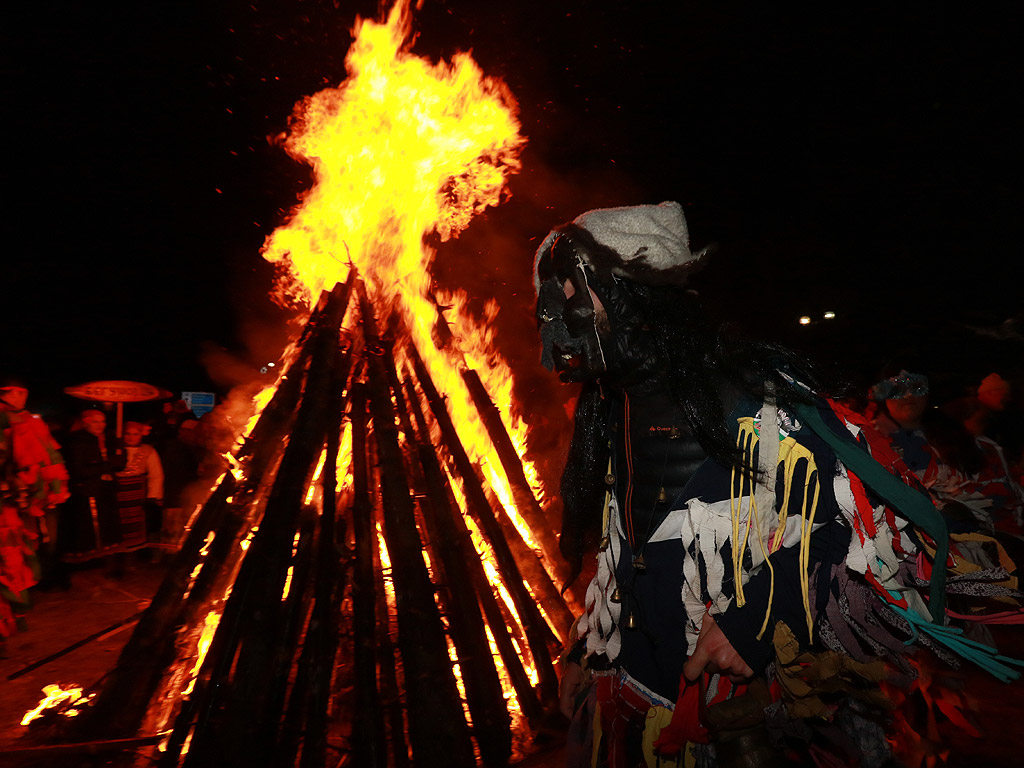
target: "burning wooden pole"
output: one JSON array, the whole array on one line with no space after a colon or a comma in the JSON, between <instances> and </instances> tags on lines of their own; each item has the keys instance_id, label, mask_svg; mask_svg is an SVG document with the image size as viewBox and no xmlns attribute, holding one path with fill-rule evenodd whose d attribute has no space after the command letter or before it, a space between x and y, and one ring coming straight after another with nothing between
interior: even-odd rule
<instances>
[{"instance_id":1,"label":"burning wooden pole","mask_svg":"<svg viewBox=\"0 0 1024 768\"><path fill-rule=\"evenodd\" d=\"M406 768L410 765L407 735L403 710L402 693L398 677L398 671L401 665L400 656L392 640L391 617L387 589L387 580L391 578L390 563L386 570L381 558L382 551L375 538L373 549L377 624L378 670L381 701L385 714L388 748L394 768ZM375 510L374 531L383 524ZM366 451L368 458L372 455L372 444L366 443Z\"/></svg>"},{"instance_id":2,"label":"burning wooden pole","mask_svg":"<svg viewBox=\"0 0 1024 768\"><path fill-rule=\"evenodd\" d=\"M470 766L476 764L448 652L442 623L433 595L433 588L422 555L422 547L415 521L415 512L405 475L387 376L369 302L360 283L360 303L367 356L367 371L370 387L370 407L381 470L380 476L385 528L391 560L399 624L399 643L404 667L410 742L417 765Z\"/></svg>"},{"instance_id":3,"label":"burning wooden pole","mask_svg":"<svg viewBox=\"0 0 1024 768\"><path fill-rule=\"evenodd\" d=\"M568 569L556 555L559 550L558 540L554 528L538 501L524 471L522 460L511 438L498 409L476 371L463 365L461 375L490 438L508 480L517 509L527 523L544 552L550 555L550 564L559 580L564 581L568 576ZM443 313L444 308L434 299L437 310L437 322L435 327L442 346L458 344Z\"/></svg>"},{"instance_id":4,"label":"burning wooden pole","mask_svg":"<svg viewBox=\"0 0 1024 768\"><path fill-rule=\"evenodd\" d=\"M227 473L199 514L158 596L160 608L146 623L146 634L129 644L133 654L160 653L148 661L151 677L137 694L86 712L108 712L109 728L95 733L134 735L144 712L153 731L177 714L164 754L151 756L163 766L287 766L318 767L327 759L327 710L336 653L343 577L335 528L338 455L347 384L355 355L352 346L341 352L341 327L352 290L359 294L365 369L353 384L354 542L353 605L354 657L346 662L357 684L352 756L359 765L386 766L390 748L396 768L408 763L407 736L415 765L468 767L475 764L471 732L485 766L505 766L511 753L510 718L487 628L526 718L535 728L558 694L549 642L554 638L536 600L556 623L567 609L537 557L488 494L416 349L408 348L413 371L443 437L443 446L435 448L412 374L400 382L392 351L380 343L372 308L353 270L347 286L337 286L308 323L306 338L267 409L236 456L237 469ZM450 457L461 480L469 513L492 551L516 616L495 595L453 493L439 453ZM400 662L389 648L389 612L384 596L373 512L379 498L395 596ZM315 527L306 494L319 456L324 465L322 512ZM472 722L472 733L462 707L438 600L443 604ZM410 485L417 489L436 586L427 569ZM203 625L213 634L203 663L187 673ZM134 666L113 671L109 690L125 689ZM534 689L522 657L527 651L540 681ZM367 402L372 420L372 441L368 440ZM405 435L405 450L399 440L396 416ZM501 421L492 404L489 419Z\"/></svg>"},{"instance_id":5,"label":"burning wooden pole","mask_svg":"<svg viewBox=\"0 0 1024 768\"><path fill-rule=\"evenodd\" d=\"M369 487L369 471L366 452L367 436L367 394L365 384L354 384L350 399L353 449L353 483L354 493L352 519L355 553L352 587L352 631L354 638L353 663L355 678L355 701L354 710L365 726L353 728L351 738L354 764L370 768L384 768L387 756L384 727L379 695L376 656L376 601L373 551L378 545L373 519L373 508ZM386 612L382 619L387 624Z\"/></svg>"},{"instance_id":6,"label":"burning wooden pole","mask_svg":"<svg viewBox=\"0 0 1024 768\"><path fill-rule=\"evenodd\" d=\"M338 645L338 620L345 572L341 565L340 551L345 537L345 528L337 518L338 466L344 411L344 390L348 377L348 369L336 376L328 406L330 417L327 429L326 454L322 480L322 501L317 568L317 586L307 638L298 667L304 684L295 695L306 701L306 724L302 746L302 768L319 768L326 764L327 725L330 691ZM293 749L284 749L282 758L295 754ZM350 353L346 359L352 362ZM365 403L361 410L365 415ZM359 406L353 405L352 412Z\"/></svg>"},{"instance_id":7,"label":"burning wooden pole","mask_svg":"<svg viewBox=\"0 0 1024 768\"><path fill-rule=\"evenodd\" d=\"M558 555L558 542L552 527L525 476L522 461L497 408L476 371L462 366L461 375L505 473L517 512L526 522L548 560L556 578L563 582L568 579L568 570ZM534 551L524 540L514 525L503 516L498 516L521 570L548 612L560 641L565 645L569 644L571 627L575 619L559 589ZM438 304L437 321L435 326L443 346L454 343L455 339Z\"/></svg>"},{"instance_id":8,"label":"burning wooden pole","mask_svg":"<svg viewBox=\"0 0 1024 768\"><path fill-rule=\"evenodd\" d=\"M513 555L501 526L484 492L482 482L467 454L442 400L414 346L410 345L408 350L418 380L444 438L445 445L462 480L469 510L491 544L501 574L518 612L540 680L541 700L547 704L553 704L557 699L558 682L551 660L551 655L546 643L548 631L537 604L525 584L516 559Z\"/></svg>"},{"instance_id":9,"label":"burning wooden pole","mask_svg":"<svg viewBox=\"0 0 1024 768\"><path fill-rule=\"evenodd\" d=\"M314 347L306 386L288 445L277 473L264 516L234 586L222 619L237 623L231 628L239 648L233 668L232 684L212 698L208 712L222 706L224 721L211 730L209 722L198 725L185 765L259 765L267 761L277 729L266 727L267 705L271 698L264 676L282 643L281 598L292 553L292 544L311 469L324 444L327 419L326 409L338 354L339 330L349 295L340 283L333 291L322 325L309 340ZM233 644L227 644L232 651L220 662L225 674L232 667Z\"/></svg>"},{"instance_id":10,"label":"burning wooden pole","mask_svg":"<svg viewBox=\"0 0 1024 768\"><path fill-rule=\"evenodd\" d=\"M409 466L414 485L424 492L416 497L431 539L432 564L443 576L440 580L451 638L456 649L462 680L473 725L472 730L485 766L502 766L507 764L511 751L510 719L501 684L487 638L485 626L464 550L459 544L452 522L452 515L460 513L449 504L446 488L433 446L417 437L413 429L409 413L412 404L408 402L398 377L392 348L389 341L383 347L387 373L398 412L401 428L410 447L415 447L417 456L410 458Z\"/></svg>"},{"instance_id":11,"label":"burning wooden pole","mask_svg":"<svg viewBox=\"0 0 1024 768\"><path fill-rule=\"evenodd\" d=\"M415 421L416 429L415 436L417 448L424 471L427 491L433 498L445 498L447 503L438 510L435 525L438 530L437 536L444 539L464 564L468 582L472 585L523 713L532 725L538 725L543 713L538 699L509 634L509 624L502 612L471 539L470 533L455 502L434 448L429 441L429 430L411 379L405 381L406 401Z\"/></svg>"}]
</instances>

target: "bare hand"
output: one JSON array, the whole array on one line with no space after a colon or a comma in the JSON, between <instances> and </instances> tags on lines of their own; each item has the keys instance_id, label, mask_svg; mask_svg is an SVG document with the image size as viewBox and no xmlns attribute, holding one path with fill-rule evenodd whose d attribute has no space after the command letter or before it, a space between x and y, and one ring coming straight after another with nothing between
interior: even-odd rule
<instances>
[{"instance_id":1,"label":"bare hand","mask_svg":"<svg viewBox=\"0 0 1024 768\"><path fill-rule=\"evenodd\" d=\"M578 664L569 661L566 665L560 684L559 699L559 709L568 719L572 719L574 712L574 705L575 697L585 685L585 676L583 668Z\"/></svg>"},{"instance_id":2,"label":"bare hand","mask_svg":"<svg viewBox=\"0 0 1024 768\"><path fill-rule=\"evenodd\" d=\"M683 673L687 680L696 681L704 671L726 674L734 682L741 682L753 676L753 671L735 650L710 614L705 614L697 644L693 653L684 666Z\"/></svg>"}]
</instances>

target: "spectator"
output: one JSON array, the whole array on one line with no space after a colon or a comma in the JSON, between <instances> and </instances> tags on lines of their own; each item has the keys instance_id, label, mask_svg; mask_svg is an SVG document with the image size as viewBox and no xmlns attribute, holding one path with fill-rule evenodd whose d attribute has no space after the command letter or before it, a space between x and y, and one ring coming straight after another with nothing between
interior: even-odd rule
<instances>
[{"instance_id":1,"label":"spectator","mask_svg":"<svg viewBox=\"0 0 1024 768\"><path fill-rule=\"evenodd\" d=\"M16 617L28 608L28 589L36 584L36 576L33 572L38 550L52 562L53 540L57 532L56 505L67 499L67 474L57 446L43 420L25 410L29 389L21 379L7 378L0 381L0 644L15 631L18 623Z\"/></svg>"},{"instance_id":2,"label":"spectator","mask_svg":"<svg viewBox=\"0 0 1024 768\"><path fill-rule=\"evenodd\" d=\"M126 456L126 467L117 473L119 511L123 535L122 548L126 551L140 549L158 537L161 529L161 512L164 478L162 464L155 448L142 442L146 427L139 422L129 421L124 426L124 440Z\"/></svg>"},{"instance_id":3,"label":"spectator","mask_svg":"<svg viewBox=\"0 0 1024 768\"><path fill-rule=\"evenodd\" d=\"M184 509L185 490L198 479L199 471L200 448L198 438L198 422L193 419L182 421L176 432L165 441L160 453L165 474L164 483L164 503L162 542L171 549L177 549L186 520L186 513Z\"/></svg>"},{"instance_id":4,"label":"spectator","mask_svg":"<svg viewBox=\"0 0 1024 768\"><path fill-rule=\"evenodd\" d=\"M114 555L122 550L122 530L118 508L116 473L125 468L126 456L121 442L106 432L106 417L100 410L88 409L81 414L83 429L72 432L68 439L66 453L70 482L71 498L65 507L64 524L68 536L62 538L65 559L73 563ZM123 566L120 562L110 561L112 569L117 576Z\"/></svg>"}]
</instances>

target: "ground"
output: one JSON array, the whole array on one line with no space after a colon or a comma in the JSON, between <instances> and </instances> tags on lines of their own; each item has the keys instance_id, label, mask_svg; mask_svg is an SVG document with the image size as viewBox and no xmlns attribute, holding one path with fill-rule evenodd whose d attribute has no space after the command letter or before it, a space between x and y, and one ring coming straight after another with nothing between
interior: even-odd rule
<instances>
[{"instance_id":1,"label":"ground","mask_svg":"<svg viewBox=\"0 0 1024 768\"><path fill-rule=\"evenodd\" d=\"M28 728L19 724L26 712L34 708L43 697L43 686L58 683L65 687L73 683L86 688L103 676L116 662L119 653L135 626L134 618L147 606L162 578L164 569L161 563L145 563L133 558L122 580L109 577L100 564L75 571L72 575L72 587L66 591L44 592L32 589L34 606L27 616L25 631L8 638L0 664L3 694L0 698L0 764L4 764L2 750L15 747ZM30 671L22 672L28 667L98 633L95 638L77 648Z\"/></svg>"},{"instance_id":2,"label":"ground","mask_svg":"<svg viewBox=\"0 0 1024 768\"><path fill-rule=\"evenodd\" d=\"M35 594L36 605L28 615L26 631L11 638L6 645L6 658L0 659L3 693L0 697L0 765L8 765L2 750L15 748L27 729L19 724L26 711L36 706L43 695L42 687L51 683L91 685L112 667L135 625L131 619L144 609L159 583L164 570L161 563L132 562L125 579L114 580L100 566L74 572L70 591ZM939 715L935 721L936 751L949 753L931 765L955 768L1020 765L1021 740L1015 727L1024 717L1024 681L1005 684L971 667L954 672L935 664L931 692L936 699L955 692L966 716L982 733L981 739L971 736ZM996 627L995 638L1003 653L1024 659L1024 632L1020 627ZM519 763L532 768L552 768L563 764L562 751L555 745ZM78 648L21 675L23 669L95 634L95 638ZM919 703L905 710L924 732L927 720ZM52 765L73 766L67 759ZM906 768L927 764L922 760Z\"/></svg>"}]
</instances>

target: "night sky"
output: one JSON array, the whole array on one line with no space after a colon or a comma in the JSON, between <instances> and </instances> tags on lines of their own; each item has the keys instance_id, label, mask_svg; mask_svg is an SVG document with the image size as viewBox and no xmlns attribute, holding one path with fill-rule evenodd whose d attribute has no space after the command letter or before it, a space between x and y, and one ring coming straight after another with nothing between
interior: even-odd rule
<instances>
[{"instance_id":1,"label":"night sky","mask_svg":"<svg viewBox=\"0 0 1024 768\"><path fill-rule=\"evenodd\" d=\"M477 220L458 241L441 245L435 272L440 284L463 281L476 298L498 297L507 337L532 342L531 252L550 228L592 207L678 200L685 205L694 247L719 243L714 262L693 283L711 310L749 332L799 346L854 383L869 382L886 365L906 365L930 374L950 394L991 370L1020 374L1022 344L994 339L1006 318L1020 315L1021 161L1020 7L978 8L937 2L780 4L727 2L483 2L428 0L416 15L416 52L436 60L468 47L487 74L504 78L517 98L528 145L508 203ZM6 178L4 285L6 312L0 369L28 377L37 409L65 386L95 379L136 379L174 390L225 388L257 373L287 338L287 316L267 299L272 274L258 254L262 243L310 181L309 173L266 138L283 132L294 102L341 79L354 16L376 14L376 4L324 0L115 2L24 4L4 11ZM838 318L800 329L795 318L831 309ZM508 351L536 370L536 347Z\"/></svg>"}]
</instances>

